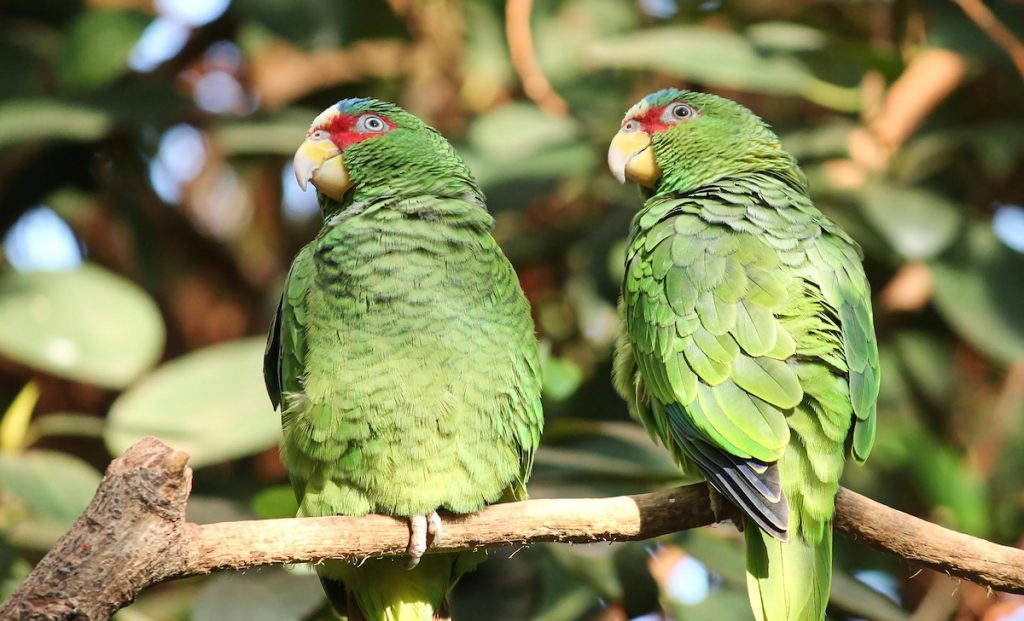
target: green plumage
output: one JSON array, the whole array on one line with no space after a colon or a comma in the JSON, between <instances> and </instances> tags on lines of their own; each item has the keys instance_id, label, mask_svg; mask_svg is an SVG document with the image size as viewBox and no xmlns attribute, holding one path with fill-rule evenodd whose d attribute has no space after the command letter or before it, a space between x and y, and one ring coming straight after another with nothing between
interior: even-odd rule
<instances>
[{"instance_id":1,"label":"green plumage","mask_svg":"<svg viewBox=\"0 0 1024 621\"><path fill-rule=\"evenodd\" d=\"M804 178L793 159L781 149L774 134L745 107L712 95L668 90L652 94L626 115L631 119L682 101L694 112L689 118L652 133L653 150L661 175L632 224L626 260L622 310L624 330L616 356L615 384L647 429L670 449L683 468L703 474L720 493L740 507L752 519L746 530L748 579L755 616L762 621L818 621L824 617L831 579L831 519L847 446L857 461L866 460L872 444L879 373L868 287L856 244L812 205Z\"/></svg>"},{"instance_id":2,"label":"green plumage","mask_svg":"<svg viewBox=\"0 0 1024 621\"><path fill-rule=\"evenodd\" d=\"M386 117L398 127L388 133L347 146L342 152L353 186L341 204L321 195L326 224L314 240L299 252L288 275L278 317L268 343L267 382L272 399L282 408L284 439L282 454L298 499L300 516L386 514L408 518L441 509L456 513L474 512L498 500L523 497L542 426L538 354L529 309L513 270L489 232L494 223L466 167L440 135L395 106L369 100L347 100L338 104L339 112L355 117L368 111ZM415 621L445 616L447 597L458 576L479 562L479 554L426 555L418 567L406 571L404 559L370 560L358 565L332 561L316 566L336 608L346 610L339 579L365 619Z\"/></svg>"}]
</instances>

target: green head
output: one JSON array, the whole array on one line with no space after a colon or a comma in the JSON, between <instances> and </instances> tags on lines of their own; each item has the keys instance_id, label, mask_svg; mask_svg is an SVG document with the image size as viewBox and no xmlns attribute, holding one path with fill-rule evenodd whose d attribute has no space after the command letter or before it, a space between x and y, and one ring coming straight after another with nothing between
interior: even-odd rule
<instances>
[{"instance_id":1,"label":"green head","mask_svg":"<svg viewBox=\"0 0 1024 621\"><path fill-rule=\"evenodd\" d=\"M609 149L608 160L612 173L622 182L629 179L646 187L654 194L690 192L722 178L757 172L771 172L782 176L802 187L804 179L793 158L782 150L777 136L759 117L740 104L712 94L672 89L665 89L646 96L628 111Z\"/></svg>"},{"instance_id":2,"label":"green head","mask_svg":"<svg viewBox=\"0 0 1024 621\"><path fill-rule=\"evenodd\" d=\"M377 200L428 195L466 198L482 204L482 197L468 169L445 138L418 118L393 104L366 98L342 100L324 111L314 119L304 141L295 155L294 166L297 181L305 189L307 182L317 187L321 207L325 214L344 209L353 204L363 204Z\"/></svg>"}]
</instances>

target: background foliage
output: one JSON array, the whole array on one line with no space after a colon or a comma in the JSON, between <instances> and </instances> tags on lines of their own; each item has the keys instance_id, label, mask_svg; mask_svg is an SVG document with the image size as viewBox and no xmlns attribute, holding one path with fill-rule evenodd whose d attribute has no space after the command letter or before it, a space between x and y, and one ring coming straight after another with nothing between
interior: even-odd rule
<instances>
[{"instance_id":1,"label":"background foliage","mask_svg":"<svg viewBox=\"0 0 1024 621\"><path fill-rule=\"evenodd\" d=\"M682 482L667 457L628 416L608 383L623 239L639 200L635 188L618 186L604 170L604 151L625 109L643 94L668 84L705 88L743 101L775 126L810 176L817 204L864 244L884 367L879 443L867 467L848 469L846 484L890 505L973 534L1019 546L1024 532L1024 243L1024 55L1012 32L1024 33L1024 6L1015 1L941 0L551 0L532 8L520 0L339 0L332 2L264 0L6 0L0 10L0 413L0 596L7 595L86 504L107 461L140 436L153 434L190 453L196 471L190 518L199 522L288 514L294 507L277 454L278 420L264 394L259 368L264 334L290 259L320 225L314 201L291 181L289 159L314 114L342 97L368 95L398 101L452 137L482 183L498 222L495 234L517 268L533 307L545 354L547 430L531 489L535 496L635 493ZM617 620L630 618L747 619L740 543L733 529L722 526L635 545L536 546L513 555L504 550L461 584L455 606L464 619ZM931 574L838 539L832 617L886 620L1024 619L1023 601ZM319 587L306 569L296 566L181 581L152 589L117 617L123 621L327 619Z\"/></svg>"}]
</instances>

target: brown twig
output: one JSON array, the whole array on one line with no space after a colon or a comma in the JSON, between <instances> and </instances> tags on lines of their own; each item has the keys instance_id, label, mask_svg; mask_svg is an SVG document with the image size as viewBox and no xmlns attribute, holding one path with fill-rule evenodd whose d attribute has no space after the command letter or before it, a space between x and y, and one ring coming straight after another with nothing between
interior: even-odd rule
<instances>
[{"instance_id":1,"label":"brown twig","mask_svg":"<svg viewBox=\"0 0 1024 621\"><path fill-rule=\"evenodd\" d=\"M268 43L251 58L249 76L252 88L260 97L261 105L270 108L278 108L313 91L338 84L354 82L368 78L391 78L403 72L402 61L408 47L401 41L381 39L356 42L342 50L329 49L306 52L279 41Z\"/></svg>"},{"instance_id":2,"label":"brown twig","mask_svg":"<svg viewBox=\"0 0 1024 621\"><path fill-rule=\"evenodd\" d=\"M1008 54L1020 74L1024 78L1024 45L992 12L981 0L954 0L975 24L991 39Z\"/></svg>"},{"instance_id":3,"label":"brown twig","mask_svg":"<svg viewBox=\"0 0 1024 621\"><path fill-rule=\"evenodd\" d=\"M362 559L373 556L403 554L408 540L408 528L404 521L382 516L314 518L229 522L200 526L184 521L191 474L184 455L149 437L139 442L111 464L94 498L82 516L0 608L0 619L105 619L132 600L144 588L165 580L229 569L236 570L277 563L318 562L329 558ZM445 517L444 538L430 549L433 553L544 542L582 543L647 539L716 522L703 484L639 495L594 499L535 500L491 506L476 514ZM837 496L836 530L856 540L931 568L1009 592L1024 593L1024 552L944 529L875 502L845 489Z\"/></svg>"},{"instance_id":4,"label":"brown twig","mask_svg":"<svg viewBox=\"0 0 1024 621\"><path fill-rule=\"evenodd\" d=\"M508 0L506 4L506 31L511 59L515 69L522 83L525 94L544 111L555 116L564 116L567 111L567 104L554 90L545 76L536 57L530 24L533 0Z\"/></svg>"},{"instance_id":5,"label":"brown twig","mask_svg":"<svg viewBox=\"0 0 1024 621\"><path fill-rule=\"evenodd\" d=\"M866 127L850 133L848 144L852 160L863 169L875 171L883 170L891 158L934 109L946 99L961 83L967 72L967 60L960 55L948 50L933 48L918 53L886 93L876 116L868 120Z\"/></svg>"}]
</instances>

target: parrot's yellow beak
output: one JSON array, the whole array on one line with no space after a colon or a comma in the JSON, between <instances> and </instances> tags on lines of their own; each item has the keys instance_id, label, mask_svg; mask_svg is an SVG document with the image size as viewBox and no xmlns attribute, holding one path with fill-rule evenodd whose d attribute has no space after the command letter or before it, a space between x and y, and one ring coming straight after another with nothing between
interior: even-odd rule
<instances>
[{"instance_id":1,"label":"parrot's yellow beak","mask_svg":"<svg viewBox=\"0 0 1024 621\"><path fill-rule=\"evenodd\" d=\"M342 201L345 193L352 185L340 151L330 139L315 139L309 138L301 144L294 157L294 172L299 185L304 191L310 182L323 194L337 201Z\"/></svg>"},{"instance_id":2,"label":"parrot's yellow beak","mask_svg":"<svg viewBox=\"0 0 1024 621\"><path fill-rule=\"evenodd\" d=\"M628 179L647 187L653 187L654 183L661 177L662 172L655 159L650 135L646 132L638 131L627 132L619 131L611 142L608 153L608 165L612 173L622 184Z\"/></svg>"}]
</instances>

